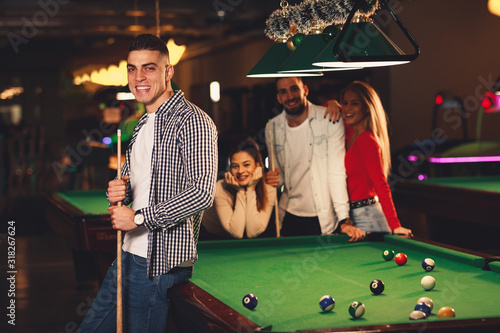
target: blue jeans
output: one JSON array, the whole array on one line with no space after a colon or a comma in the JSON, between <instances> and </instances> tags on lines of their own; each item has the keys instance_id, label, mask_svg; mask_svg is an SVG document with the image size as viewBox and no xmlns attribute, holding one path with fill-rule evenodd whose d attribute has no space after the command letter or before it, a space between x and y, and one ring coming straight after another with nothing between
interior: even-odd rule
<instances>
[{"instance_id":1,"label":"blue jeans","mask_svg":"<svg viewBox=\"0 0 500 333\"><path fill-rule=\"evenodd\" d=\"M383 212L381 204L378 201L377 203L370 205L350 210L350 216L354 223L354 226L364 231L369 232L386 232L391 233L391 230L389 226L386 218Z\"/></svg>"},{"instance_id":2,"label":"blue jeans","mask_svg":"<svg viewBox=\"0 0 500 333\"><path fill-rule=\"evenodd\" d=\"M192 274L192 267L176 267L166 274L149 278L147 274L147 259L122 251L122 260L123 308L123 332L131 333L140 332L166 332L169 303L167 296L167 290L174 285L188 281ZM116 332L116 259L106 274L95 300L79 328L79 332L83 333L98 332Z\"/></svg>"}]
</instances>

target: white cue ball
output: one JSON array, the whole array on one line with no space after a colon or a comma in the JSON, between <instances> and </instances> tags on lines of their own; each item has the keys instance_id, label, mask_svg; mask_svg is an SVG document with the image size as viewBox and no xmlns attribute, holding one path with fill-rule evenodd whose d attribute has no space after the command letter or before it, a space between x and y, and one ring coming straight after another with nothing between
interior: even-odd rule
<instances>
[{"instance_id":1,"label":"white cue ball","mask_svg":"<svg viewBox=\"0 0 500 333\"><path fill-rule=\"evenodd\" d=\"M428 291L432 290L435 287L436 283L435 279L431 276L424 276L421 281L421 284L424 289Z\"/></svg>"}]
</instances>

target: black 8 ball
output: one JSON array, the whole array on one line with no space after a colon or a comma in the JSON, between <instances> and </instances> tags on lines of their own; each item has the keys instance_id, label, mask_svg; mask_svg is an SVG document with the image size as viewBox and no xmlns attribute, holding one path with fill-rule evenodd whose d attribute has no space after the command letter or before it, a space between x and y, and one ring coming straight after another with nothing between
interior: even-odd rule
<instances>
[{"instance_id":1,"label":"black 8 ball","mask_svg":"<svg viewBox=\"0 0 500 333\"><path fill-rule=\"evenodd\" d=\"M381 294L384 290L385 287L383 282L381 280L375 279L377 280L373 280L370 284L370 289L373 294L377 295Z\"/></svg>"}]
</instances>

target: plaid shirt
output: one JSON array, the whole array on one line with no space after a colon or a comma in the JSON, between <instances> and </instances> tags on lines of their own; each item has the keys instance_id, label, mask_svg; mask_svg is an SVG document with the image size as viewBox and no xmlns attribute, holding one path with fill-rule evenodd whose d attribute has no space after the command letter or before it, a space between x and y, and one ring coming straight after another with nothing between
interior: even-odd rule
<instances>
[{"instance_id":1,"label":"plaid shirt","mask_svg":"<svg viewBox=\"0 0 500 333\"><path fill-rule=\"evenodd\" d=\"M151 179L149 201L149 206L140 210L145 218L144 226L148 229L148 276L157 276L166 273L174 267L187 260L197 260L196 246L198 237L202 211L210 207L213 201L217 171L217 130L209 116L196 106L185 99L182 91L176 91L156 112L154 141L151 164ZM147 121L147 114L143 115L135 129L126 153L126 158L121 175L129 175L131 150L140 129ZM130 204L132 197L131 189L128 185L123 205Z\"/></svg>"}]
</instances>

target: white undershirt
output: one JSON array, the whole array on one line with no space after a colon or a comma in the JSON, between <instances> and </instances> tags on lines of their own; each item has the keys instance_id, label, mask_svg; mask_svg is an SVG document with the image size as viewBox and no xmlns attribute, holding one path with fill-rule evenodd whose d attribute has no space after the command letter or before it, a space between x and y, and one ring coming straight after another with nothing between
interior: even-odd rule
<instances>
[{"instance_id":1,"label":"white undershirt","mask_svg":"<svg viewBox=\"0 0 500 333\"><path fill-rule=\"evenodd\" d=\"M140 129L135 142L132 148L130 160L130 184L132 192L132 200L131 209L136 210L149 206L149 196L151 180L151 161L154 138L154 128L155 112L148 115L147 121ZM148 231L143 225L126 233L124 238L123 249L128 252L142 257L147 258L148 240Z\"/></svg>"},{"instance_id":2,"label":"white undershirt","mask_svg":"<svg viewBox=\"0 0 500 333\"><path fill-rule=\"evenodd\" d=\"M312 148L309 142L309 125L307 120L298 126L294 127L286 126L286 151L288 162L295 167L290 168L290 172L289 200L287 211L297 216L310 217L318 215L314 202L312 188L310 180L310 158L312 155Z\"/></svg>"}]
</instances>

